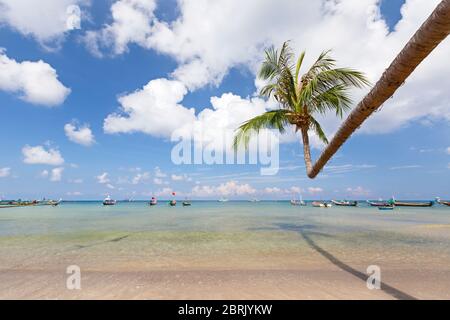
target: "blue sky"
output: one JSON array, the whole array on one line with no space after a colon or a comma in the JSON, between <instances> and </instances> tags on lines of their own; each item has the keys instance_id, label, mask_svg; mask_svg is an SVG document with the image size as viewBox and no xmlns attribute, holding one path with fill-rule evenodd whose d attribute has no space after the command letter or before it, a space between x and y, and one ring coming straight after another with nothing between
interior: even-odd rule
<instances>
[{"instance_id":1,"label":"blue sky","mask_svg":"<svg viewBox=\"0 0 450 320\"><path fill-rule=\"evenodd\" d=\"M78 5L82 13L80 25L49 36L32 23L22 26L19 19L12 19L21 13L19 9L10 12L10 16L0 16L0 54L9 59L2 72L18 63L42 61L52 67L57 75L47 75L71 91L63 98L49 94L51 103L38 97L24 98L27 93L23 83L10 90L0 77L0 110L2 117L0 129L0 198L31 198L98 199L109 193L116 198L148 199L153 193L165 199L171 190L191 198L236 198L287 199L299 191L307 198L376 198L394 195L398 198L417 199L449 197L450 132L448 115L437 116L438 110L448 106L449 96L442 82L442 88L430 88L430 99L423 101L409 94L426 79L413 79L410 88L406 82L404 91L383 107L383 111L366 129L352 137L316 180L306 179L300 143L294 139L280 145L280 172L274 176L260 176L259 165L174 165L171 160L172 143L168 135L152 132L159 119L151 118L150 128L127 122L127 130L114 128L116 134L104 128L105 119L113 114L129 117L118 99L143 91L143 87L154 79L168 79L171 89L174 81L179 81L186 92L178 103L185 110L195 108L196 115L206 108L211 108L211 97L223 98L223 94L230 93L252 103L256 90L255 73L260 57L257 52L270 44L280 45L279 39L290 40L304 48L312 47L311 57L321 48L333 47L339 61L352 61L352 45L364 45L365 50L377 50L377 42L372 49L370 37L353 38L347 51L319 39L309 40L300 30L299 39L293 37L282 23L271 28L279 30L272 43L270 37L255 43L256 53L240 60L224 55L240 52L221 31L216 37L223 37L223 47L208 45L208 54L188 48L182 40L165 43L166 34L139 28L123 42L120 37L122 25L114 23L110 10L115 1L90 2L64 0L69 4ZM405 27L396 27L401 18L400 9L404 1L382 1L377 21L384 21L388 30L382 37L374 35L383 47L377 68L372 69L370 58L360 57L355 66L375 78L391 60L396 51L412 33ZM179 7L176 1L141 1L149 6L143 13L155 27L156 21L164 22L178 38L193 31L185 18L177 29L170 23L191 12L189 6ZM25 146L57 151L65 161L34 160L26 161ZM63 128L72 122L77 130L87 124L94 140L84 137L85 144L71 141ZM199 79L175 72L198 58L209 75ZM429 5L420 16L410 14L419 21L411 23L413 27L423 21L431 11ZM361 21L367 21L368 29L383 28L370 17L362 16ZM90 31L101 51L96 52L86 39ZM439 59L444 50L423 72L440 68ZM205 16L206 25L215 30L212 7L211 17ZM421 108L431 110L426 113L418 107L408 110L408 104L425 103ZM44 81L36 81L39 92L49 90ZM343 8L341 13L334 13L336 21L350 13ZM358 28L358 21L345 21L350 29ZM367 0L367 8L359 11L365 14L376 1ZM447 104L440 109L432 109L437 100ZM339 122L331 122L328 131L332 134ZM162 121L175 120L179 113L175 112ZM6 80L28 79L23 74ZM346 35L344 27L342 32L336 31L337 37ZM320 151L320 146L312 151L316 158ZM139 32L148 34L143 41ZM218 56L217 64L209 57ZM354 100L365 93L357 92ZM140 11L141 4L132 7ZM48 19L59 18L49 14ZM244 28L242 34L252 31ZM23 68L16 72L29 72ZM401 107L395 115L396 106Z\"/></svg>"}]
</instances>

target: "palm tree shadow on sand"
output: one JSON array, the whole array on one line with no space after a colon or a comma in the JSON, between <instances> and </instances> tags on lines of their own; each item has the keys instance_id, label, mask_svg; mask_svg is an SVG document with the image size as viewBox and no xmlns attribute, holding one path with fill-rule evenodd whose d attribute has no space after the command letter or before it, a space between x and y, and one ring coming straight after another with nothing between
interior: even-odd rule
<instances>
[{"instance_id":1,"label":"palm tree shadow on sand","mask_svg":"<svg viewBox=\"0 0 450 320\"><path fill-rule=\"evenodd\" d=\"M346 264L330 253L323 248L316 244L310 236L311 235L330 236L325 234L312 231L307 231L315 228L315 226L309 225L280 224L279 224L276 225L283 230L292 231L299 233L309 246L333 264L338 267L342 270L366 282L368 277L365 273L359 271ZM382 282L381 285L381 290L386 293L397 299L404 300L416 300L416 298L391 286L387 284Z\"/></svg>"}]
</instances>

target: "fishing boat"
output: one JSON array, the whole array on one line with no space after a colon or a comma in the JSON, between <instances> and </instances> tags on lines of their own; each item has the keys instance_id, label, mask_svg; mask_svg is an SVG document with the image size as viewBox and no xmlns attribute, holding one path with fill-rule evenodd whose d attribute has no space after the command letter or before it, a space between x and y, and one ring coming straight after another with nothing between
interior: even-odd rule
<instances>
[{"instance_id":1,"label":"fishing boat","mask_svg":"<svg viewBox=\"0 0 450 320\"><path fill-rule=\"evenodd\" d=\"M12 208L16 207L37 206L53 206L55 207L59 205L62 201L62 199L58 200L48 200L44 199L42 200L24 201L20 199L19 200L1 201L0 204L0 208Z\"/></svg>"},{"instance_id":2,"label":"fishing boat","mask_svg":"<svg viewBox=\"0 0 450 320\"><path fill-rule=\"evenodd\" d=\"M382 201L375 202L367 200L366 202L371 206L376 207L383 207L391 205L388 202Z\"/></svg>"},{"instance_id":3,"label":"fishing boat","mask_svg":"<svg viewBox=\"0 0 450 320\"><path fill-rule=\"evenodd\" d=\"M436 199L436 202L442 205L449 206L450 206L450 201L442 201L438 196Z\"/></svg>"},{"instance_id":4,"label":"fishing boat","mask_svg":"<svg viewBox=\"0 0 450 320\"><path fill-rule=\"evenodd\" d=\"M104 199L103 204L105 206L109 206L116 205L116 200L111 199L111 198L109 195Z\"/></svg>"},{"instance_id":5,"label":"fishing boat","mask_svg":"<svg viewBox=\"0 0 450 320\"><path fill-rule=\"evenodd\" d=\"M358 202L356 201L349 201L345 200L341 201L331 200L332 203L338 206L350 206L354 207L357 206Z\"/></svg>"},{"instance_id":6,"label":"fishing boat","mask_svg":"<svg viewBox=\"0 0 450 320\"><path fill-rule=\"evenodd\" d=\"M228 202L229 200L225 198L221 198L217 201L220 202Z\"/></svg>"},{"instance_id":7,"label":"fishing boat","mask_svg":"<svg viewBox=\"0 0 450 320\"><path fill-rule=\"evenodd\" d=\"M391 205L387 205L389 206L380 206L379 205L378 210L393 210L395 206Z\"/></svg>"},{"instance_id":8,"label":"fishing boat","mask_svg":"<svg viewBox=\"0 0 450 320\"><path fill-rule=\"evenodd\" d=\"M332 204L323 202L315 201L313 203L312 201L312 206L315 207L327 208L332 207Z\"/></svg>"},{"instance_id":9,"label":"fishing boat","mask_svg":"<svg viewBox=\"0 0 450 320\"><path fill-rule=\"evenodd\" d=\"M191 206L191 203L188 201L183 201L182 205L185 206Z\"/></svg>"},{"instance_id":10,"label":"fishing boat","mask_svg":"<svg viewBox=\"0 0 450 320\"><path fill-rule=\"evenodd\" d=\"M169 203L170 206L176 206L177 205L177 201L175 200L171 200Z\"/></svg>"},{"instance_id":11,"label":"fishing boat","mask_svg":"<svg viewBox=\"0 0 450 320\"><path fill-rule=\"evenodd\" d=\"M152 197L149 204L150 206L154 206L157 205L157 199L154 197Z\"/></svg>"},{"instance_id":12,"label":"fishing boat","mask_svg":"<svg viewBox=\"0 0 450 320\"><path fill-rule=\"evenodd\" d=\"M294 206L306 206L306 204L303 200L301 195L299 195L299 199L298 200L294 198L295 199L290 200L290 204Z\"/></svg>"},{"instance_id":13,"label":"fishing boat","mask_svg":"<svg viewBox=\"0 0 450 320\"><path fill-rule=\"evenodd\" d=\"M429 207L433 206L433 201L421 202L409 202L395 201L394 199L394 202L395 206L406 207Z\"/></svg>"}]
</instances>

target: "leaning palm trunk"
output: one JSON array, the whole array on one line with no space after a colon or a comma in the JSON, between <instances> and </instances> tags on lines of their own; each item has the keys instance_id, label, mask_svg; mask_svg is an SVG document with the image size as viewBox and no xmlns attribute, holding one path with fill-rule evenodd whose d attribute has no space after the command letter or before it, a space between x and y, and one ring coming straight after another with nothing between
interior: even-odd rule
<instances>
[{"instance_id":1,"label":"leaning palm trunk","mask_svg":"<svg viewBox=\"0 0 450 320\"><path fill-rule=\"evenodd\" d=\"M317 161L311 169L307 167L307 175L311 178L315 178L329 160L355 131L359 128L362 123L386 101L404 82L415 69L433 50L437 45L445 39L450 32L450 0L443 0L437 7L431 15L423 24L383 74L381 78L373 88L357 106L342 125L332 140L327 146Z\"/></svg>"},{"instance_id":2,"label":"leaning palm trunk","mask_svg":"<svg viewBox=\"0 0 450 320\"><path fill-rule=\"evenodd\" d=\"M311 157L309 140L308 129L307 127L302 127L301 129L302 141L304 153L304 160L306 168L306 169L308 172L312 170L312 161Z\"/></svg>"}]
</instances>

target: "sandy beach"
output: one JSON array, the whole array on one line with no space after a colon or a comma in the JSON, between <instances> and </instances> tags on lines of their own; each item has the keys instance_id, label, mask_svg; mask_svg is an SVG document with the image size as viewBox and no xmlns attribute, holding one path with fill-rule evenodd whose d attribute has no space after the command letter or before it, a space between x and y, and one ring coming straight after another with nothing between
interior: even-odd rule
<instances>
[{"instance_id":1,"label":"sandy beach","mask_svg":"<svg viewBox=\"0 0 450 320\"><path fill-rule=\"evenodd\" d=\"M0 238L0 299L450 299L450 219L442 209L403 210L394 215L382 215L370 208L340 209L291 208L288 204L270 204L263 215L253 210L262 204L231 204L226 207L215 204L199 204L196 209L164 208L151 212L144 206L108 208L108 212L91 216L92 224L84 221L88 216L76 213L80 206L68 205L55 209L40 209L41 220L30 218L29 212L2 212L1 224L12 223L11 216L15 215L22 229L29 223L29 234L5 233ZM67 290L66 285L66 268L75 264L81 268L81 290ZM369 290L366 285L367 275L366 270L369 265L380 266L382 286L380 290ZM105 210L99 206L85 207L83 211L101 212ZM109 220L104 220L105 214L109 215ZM65 230L72 223L71 230Z\"/></svg>"}]
</instances>

